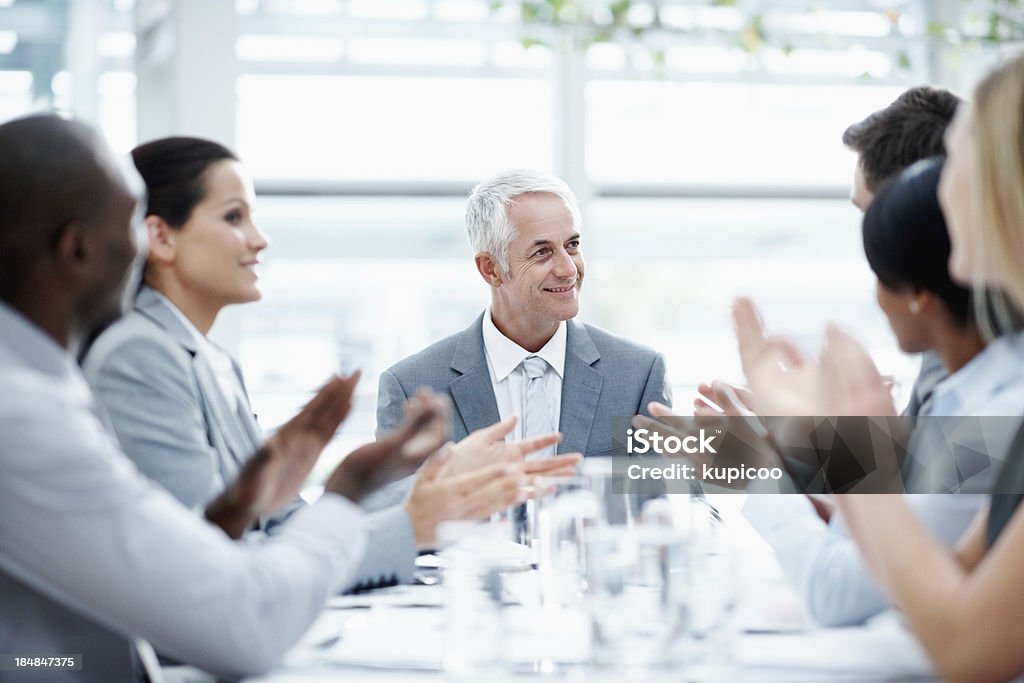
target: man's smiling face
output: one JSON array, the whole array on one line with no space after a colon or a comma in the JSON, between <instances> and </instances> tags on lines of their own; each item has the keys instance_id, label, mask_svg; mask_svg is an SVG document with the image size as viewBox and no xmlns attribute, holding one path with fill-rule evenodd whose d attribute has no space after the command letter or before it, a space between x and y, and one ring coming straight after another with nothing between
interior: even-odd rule
<instances>
[{"instance_id":1,"label":"man's smiling face","mask_svg":"<svg viewBox=\"0 0 1024 683\"><path fill-rule=\"evenodd\" d=\"M517 318L531 320L531 326L538 330L556 325L561 321L575 317L579 310L579 292L584 275L585 265L581 249L579 227L575 225L572 213L560 197L547 193L526 193L515 198L508 210L508 218L516 230L508 252L508 270L496 294L506 310L514 311Z\"/></svg>"}]
</instances>

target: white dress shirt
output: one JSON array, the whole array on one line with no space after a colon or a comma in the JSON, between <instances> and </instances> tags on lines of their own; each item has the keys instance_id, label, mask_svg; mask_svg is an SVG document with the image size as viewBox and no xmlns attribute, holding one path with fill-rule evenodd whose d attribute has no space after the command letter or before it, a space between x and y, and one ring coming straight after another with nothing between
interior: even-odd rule
<instances>
[{"instance_id":1,"label":"white dress shirt","mask_svg":"<svg viewBox=\"0 0 1024 683\"><path fill-rule=\"evenodd\" d=\"M111 671L110 661L124 661L128 638L143 637L169 656L230 678L265 671L311 625L327 598L345 582L365 549L364 521L358 507L333 493L295 514L280 534L262 544L237 544L139 473L99 421L90 392L72 356L16 311L0 301L0 511L0 653L83 654L84 669L74 680L130 680L130 670ZM79 649L55 651L59 646Z\"/></svg>"},{"instance_id":2,"label":"white dress shirt","mask_svg":"<svg viewBox=\"0 0 1024 683\"><path fill-rule=\"evenodd\" d=\"M228 406L232 412L237 412L240 404L248 404L245 392L235 368L232 358L227 352L212 342L206 335L202 334L177 306L161 293L153 291L164 302L195 340L199 352L212 370L218 386Z\"/></svg>"},{"instance_id":3,"label":"white dress shirt","mask_svg":"<svg viewBox=\"0 0 1024 683\"><path fill-rule=\"evenodd\" d=\"M538 356L547 362L543 378L543 387L551 412L551 431L557 431L559 427L562 383L565 361L567 327L565 321L561 322L552 338L537 353L531 353L503 335L495 326L488 308L483 317L482 330L485 354L487 359L489 372L500 419L504 420L513 415L519 417L515 429L507 440L519 440L523 438L525 425L527 376L521 361L530 356Z\"/></svg>"},{"instance_id":4,"label":"white dress shirt","mask_svg":"<svg viewBox=\"0 0 1024 683\"><path fill-rule=\"evenodd\" d=\"M1020 416L1024 413L1024 370L1020 364L1024 356L1024 333L1006 334L994 340L957 372L947 377L936 385L932 394L928 415L942 416L949 415L972 416Z\"/></svg>"},{"instance_id":5,"label":"white dress shirt","mask_svg":"<svg viewBox=\"0 0 1024 683\"><path fill-rule=\"evenodd\" d=\"M742 513L775 551L786 577L802 596L811 616L824 626L856 625L889 607L889 602L870 574L839 515L835 514L829 524L820 519L807 497L802 495L750 495ZM994 341L962 368L935 386L928 415L984 416L991 415L1019 415L1024 413L1024 337L1011 335ZM989 496L978 494L913 494L907 496L909 505L931 534L951 545L957 541Z\"/></svg>"}]
</instances>

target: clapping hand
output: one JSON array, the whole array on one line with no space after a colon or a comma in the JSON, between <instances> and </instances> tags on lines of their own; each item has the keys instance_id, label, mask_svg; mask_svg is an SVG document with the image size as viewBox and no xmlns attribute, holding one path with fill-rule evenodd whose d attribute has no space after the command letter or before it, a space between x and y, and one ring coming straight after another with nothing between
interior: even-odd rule
<instances>
[{"instance_id":1,"label":"clapping hand","mask_svg":"<svg viewBox=\"0 0 1024 683\"><path fill-rule=\"evenodd\" d=\"M438 525L443 521L481 519L526 500L528 479L522 463L500 461L462 473L444 473L452 455L451 444L431 457L417 473L404 505L412 525L416 543L419 548L430 548L436 546Z\"/></svg>"},{"instance_id":2,"label":"clapping hand","mask_svg":"<svg viewBox=\"0 0 1024 683\"><path fill-rule=\"evenodd\" d=\"M267 440L243 466L237 479L206 508L206 518L221 527L233 538L239 538L259 517L271 514L292 501L305 481L321 453L351 409L352 396L361 374L357 371L346 377L332 377L306 406Z\"/></svg>"},{"instance_id":3,"label":"clapping hand","mask_svg":"<svg viewBox=\"0 0 1024 683\"><path fill-rule=\"evenodd\" d=\"M826 329L826 344L817 362L805 358L791 341L782 337L767 337L759 312L751 300L741 297L733 306L733 316L742 364L750 389L755 393L762 414L771 416L794 415L860 415L883 416L896 414L890 393L877 369L866 352L850 335L831 325Z\"/></svg>"},{"instance_id":4,"label":"clapping hand","mask_svg":"<svg viewBox=\"0 0 1024 683\"><path fill-rule=\"evenodd\" d=\"M422 388L416 395L406 403L404 421L394 430L373 442L356 449L343 459L325 484L325 491L338 493L356 502L383 486L413 473L427 458L444 444L448 436L450 405L446 398Z\"/></svg>"},{"instance_id":5,"label":"clapping hand","mask_svg":"<svg viewBox=\"0 0 1024 683\"><path fill-rule=\"evenodd\" d=\"M562 438L558 433L512 442L503 441L516 424L516 418L512 417L488 427L477 430L457 443L451 443L430 459L418 473L404 504L412 524L417 544L421 548L435 546L437 525L442 521L480 519L524 501L532 492L529 486L535 476L568 476L575 473L581 454L567 454L528 462L525 456L556 444Z\"/></svg>"},{"instance_id":6,"label":"clapping hand","mask_svg":"<svg viewBox=\"0 0 1024 683\"><path fill-rule=\"evenodd\" d=\"M561 439L561 434L556 432L529 439L509 442L504 440L516 424L517 418L513 416L494 424L475 431L457 443L450 446L450 456L443 471L444 476L458 475L499 462L524 464L523 473L528 476L570 476L576 473L576 467L582 456L578 453L562 455L535 460L525 460L529 455L557 444Z\"/></svg>"},{"instance_id":7,"label":"clapping hand","mask_svg":"<svg viewBox=\"0 0 1024 683\"><path fill-rule=\"evenodd\" d=\"M752 416L758 413L756 406L756 398L753 392L746 388L716 380L710 384L702 383L698 385L699 396L694 399L694 415L701 417L742 416Z\"/></svg>"}]
</instances>

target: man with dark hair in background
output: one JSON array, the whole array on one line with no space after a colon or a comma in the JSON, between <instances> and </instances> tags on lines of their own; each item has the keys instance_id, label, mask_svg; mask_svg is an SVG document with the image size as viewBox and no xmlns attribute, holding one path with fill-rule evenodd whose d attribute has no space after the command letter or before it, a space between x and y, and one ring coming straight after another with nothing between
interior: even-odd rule
<instances>
[{"instance_id":1,"label":"man with dark hair in background","mask_svg":"<svg viewBox=\"0 0 1024 683\"><path fill-rule=\"evenodd\" d=\"M919 86L907 90L888 106L849 126L844 132L842 138L843 143L858 155L854 176L851 200L863 213L871 202L876 191L886 182L917 161L934 156L945 156L944 133L962 100L948 90L927 86Z\"/></svg>"},{"instance_id":2,"label":"man with dark hair in background","mask_svg":"<svg viewBox=\"0 0 1024 683\"><path fill-rule=\"evenodd\" d=\"M944 134L961 102L960 98L947 90L928 86L918 86L907 90L888 106L849 126L842 135L843 143L858 155L854 173L851 200L862 212L866 211L879 188L915 162L934 156L945 156ZM921 367L905 411L909 415L917 415L930 396L933 388L947 375L936 353L923 353Z\"/></svg>"}]
</instances>

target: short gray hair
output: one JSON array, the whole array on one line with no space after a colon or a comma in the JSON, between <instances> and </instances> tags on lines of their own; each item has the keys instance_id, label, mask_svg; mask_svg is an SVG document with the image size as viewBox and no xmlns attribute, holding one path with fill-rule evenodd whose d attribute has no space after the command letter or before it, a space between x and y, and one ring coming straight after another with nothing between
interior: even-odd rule
<instances>
[{"instance_id":1,"label":"short gray hair","mask_svg":"<svg viewBox=\"0 0 1024 683\"><path fill-rule=\"evenodd\" d=\"M525 169L517 169L500 173L478 184L472 191L468 199L466 213L466 226L471 245L477 253L486 252L493 255L504 273L508 273L508 257L509 247L515 235L515 230L508 217L508 210L516 198L527 193L547 193L558 197L563 201L573 217L574 226L579 227L581 220L576 196L565 182L553 174Z\"/></svg>"}]
</instances>

